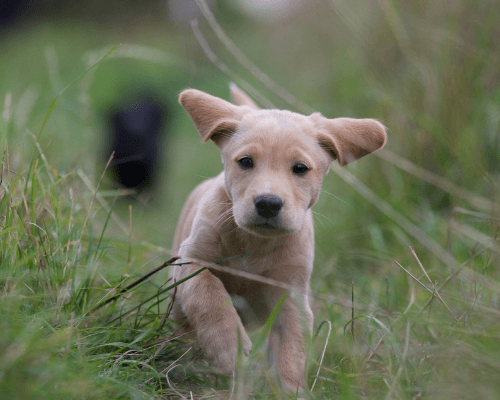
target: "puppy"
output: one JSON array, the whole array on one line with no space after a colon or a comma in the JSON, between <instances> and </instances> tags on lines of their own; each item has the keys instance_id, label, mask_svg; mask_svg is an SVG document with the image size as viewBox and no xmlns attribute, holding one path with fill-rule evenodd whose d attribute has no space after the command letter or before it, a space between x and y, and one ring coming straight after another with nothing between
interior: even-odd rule
<instances>
[{"instance_id":1,"label":"puppy","mask_svg":"<svg viewBox=\"0 0 500 400\"><path fill-rule=\"evenodd\" d=\"M385 127L376 120L343 118L328 119L317 113L307 116L284 110L260 110L244 92L232 84L231 88L233 104L195 89L187 89L180 94L179 101L189 114L204 142L210 139L220 148L225 171L197 186L187 200L179 220L173 244L174 251L182 260L196 259L211 263L227 260L221 264L236 271L244 271L287 284L296 289L297 296L288 296L281 307L270 332L268 355L270 365L276 365L283 385L290 390L304 390L305 349L303 341L303 326L312 331L313 318L307 293L314 260L314 234L311 208L318 199L323 178L335 159L343 166L383 147L386 140ZM245 355L250 352L252 344L232 303L230 295L235 294L244 297L261 322L265 321L283 294L284 289L220 271L208 269L179 285L172 315L183 331L195 333L197 340L214 365L229 373L234 370L239 335ZM200 265L171 266L171 277L178 281L199 270Z\"/></svg>"}]
</instances>

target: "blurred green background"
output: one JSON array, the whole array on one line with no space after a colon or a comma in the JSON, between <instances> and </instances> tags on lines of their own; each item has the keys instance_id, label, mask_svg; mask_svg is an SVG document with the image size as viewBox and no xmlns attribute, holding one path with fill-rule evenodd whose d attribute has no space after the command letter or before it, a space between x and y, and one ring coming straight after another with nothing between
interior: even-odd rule
<instances>
[{"instance_id":1,"label":"blurred green background","mask_svg":"<svg viewBox=\"0 0 500 400\"><path fill-rule=\"evenodd\" d=\"M0 91L4 105L9 98L13 114L8 129L2 129L2 143L8 135L11 154L18 155L12 169L20 174L25 168L23 164L34 145L30 132L38 133L48 107L56 94L114 45L122 44L118 49L60 97L39 142L54 168L65 170L78 167L91 177L102 172L104 155L102 149L107 127L106 113L128 95L146 90L156 93L168 104L170 125L167 140L161 154L162 180L155 204L144 208L157 213L157 218L137 217L137 222L147 219L147 232L134 232L162 245L170 242L175 219L187 194L202 178L216 174L222 168L217 149L210 144L202 146L194 128L175 98L183 88L194 87L227 99L229 80L245 80L276 106L306 112L317 110L328 116L370 117L380 119L389 129L388 148L418 165L463 187L489 197L494 196L500 150L499 128L499 10L497 2L458 1L452 4L431 2L283 1L220 1L212 6L215 16L231 39L259 69L309 107L288 104L250 74L215 36L194 1L99 2L95 1L72 2L38 1L27 7L26 13L2 30L0 43L1 61ZM424 223L426 209L448 214L459 201L449 194L393 168L390 163L370 157L348 168L396 207L401 204ZM352 220L349 232L337 232L336 243L346 235L368 235L369 229L359 229L381 221L374 209L366 208L364 213L353 218L344 202L323 195L316 210L331 219L321 221L328 231L344 225L342 218ZM217 57L235 74L227 78L207 57L190 28L189 18L198 18L200 32ZM358 200L335 178L328 177L325 189L350 204Z\"/></svg>"},{"instance_id":2,"label":"blurred green background","mask_svg":"<svg viewBox=\"0 0 500 400\"><path fill-rule=\"evenodd\" d=\"M2 18L0 30L0 145L3 149L3 196L16 175L24 178L36 149L34 137L38 135L54 97L115 46L121 45L60 95L38 140L46 158L58 176L71 176L55 195L70 201L70 187L84 207L94 195L85 180L86 176L95 188L105 164L104 145L109 111L129 97L148 90L167 104L169 124L161 149L159 185L147 195L118 196L106 234L116 246L98 265L106 279L150 270L143 264L169 252L179 212L190 191L200 182L222 170L219 151L212 143L204 144L176 98L182 89L190 86L229 100L228 82L234 81L260 103L307 114L317 110L327 117L378 118L388 129L387 149L342 169L335 167L324 180L324 191L314 209L317 249L311 291L350 300L352 288L356 288L356 301L366 313L384 309L384 316L394 322L416 293L412 282L393 262L411 265L417 275L426 281L407 246L412 246L437 284L451 278L449 297L461 304L454 309L458 316L470 312L482 322L461 329L491 329L489 339L465 346L458 359L477 351L478 359L489 353L499 356L489 362L481 379L475 359L455 371L439 370L456 356L460 345L453 341L434 354L435 364L423 367L417 362L398 391L391 388L387 398L451 398L449 393L461 393L462 398L476 398L477 388L466 383L475 379L484 390L481 398L498 398L500 391L494 377L500 370L498 253L500 146L500 1L459 0L455 1L267 0L212 1L209 5L218 25L211 25L195 1L74 1L41 0L20 2L11 19ZM329 388L343 398L385 398L384 382L365 377L365 365L352 361L341 376L332 372L350 351L337 342L329 354L333 379L339 382ZM315 299L316 321L327 318L335 322L334 335L343 335L343 326L351 319L350 310ZM417 338L414 347L441 344L429 324L411 331ZM132 205L132 261L123 267L120 253L126 252L129 205ZM101 188L101 204L110 205L117 193L106 175ZM377 340L369 326L360 324L360 348ZM472 259L464 279L452 275L459 264ZM105 227L106 208L97 208L95 226ZM393 334L404 348L404 328ZM417 301L425 305L427 292L417 294ZM474 313L474 300L488 308ZM382 377L386 367L376 366L373 370ZM398 364L390 366L399 380Z\"/></svg>"}]
</instances>

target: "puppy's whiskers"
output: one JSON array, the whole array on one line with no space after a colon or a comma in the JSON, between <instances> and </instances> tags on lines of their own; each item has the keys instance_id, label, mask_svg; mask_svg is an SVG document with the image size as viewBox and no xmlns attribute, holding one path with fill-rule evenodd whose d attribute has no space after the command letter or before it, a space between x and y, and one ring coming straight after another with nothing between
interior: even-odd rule
<instances>
[{"instance_id":1,"label":"puppy's whiskers","mask_svg":"<svg viewBox=\"0 0 500 400\"><path fill-rule=\"evenodd\" d=\"M322 224L323 228L324 226L322 222L318 217L322 217L329 221L329 222L333 224L333 221L331 219L324 215L318 212L314 211L312 211L313 215L313 217L317 217L315 218Z\"/></svg>"},{"instance_id":2,"label":"puppy's whiskers","mask_svg":"<svg viewBox=\"0 0 500 400\"><path fill-rule=\"evenodd\" d=\"M322 188L321 187L321 192L323 192L340 201L350 206L351 205L339 197L329 192Z\"/></svg>"},{"instance_id":3,"label":"puppy's whiskers","mask_svg":"<svg viewBox=\"0 0 500 400\"><path fill-rule=\"evenodd\" d=\"M232 208L229 208L229 209L220 214L216 219L213 224L212 224L214 228L218 228L222 226L232 219L233 217L233 212Z\"/></svg>"}]
</instances>

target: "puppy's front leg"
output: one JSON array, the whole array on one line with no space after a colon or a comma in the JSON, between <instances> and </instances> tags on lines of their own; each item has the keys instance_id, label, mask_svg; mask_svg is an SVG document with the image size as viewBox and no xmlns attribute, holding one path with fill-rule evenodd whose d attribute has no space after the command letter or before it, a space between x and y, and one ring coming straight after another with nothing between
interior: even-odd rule
<instances>
[{"instance_id":1,"label":"puppy's front leg","mask_svg":"<svg viewBox=\"0 0 500 400\"><path fill-rule=\"evenodd\" d=\"M270 332L268 355L270 364L277 366L280 377L284 387L295 392L297 390L304 391L305 357L306 359L303 331L304 327L312 331L313 316L305 295L300 308L304 310L306 320L304 324L301 323L302 318L295 300L289 297L284 302ZM269 306L274 307L283 293L283 290L268 286L266 296Z\"/></svg>"},{"instance_id":2,"label":"puppy's front leg","mask_svg":"<svg viewBox=\"0 0 500 400\"><path fill-rule=\"evenodd\" d=\"M181 309L191 327L195 330L198 342L215 365L227 373L233 373L238 345L238 330L241 337L245 354L250 352L252 344L233 305L230 297L220 280L212 274L209 270L205 270L179 286L179 297ZM183 266L182 275L187 276L197 271L199 267L189 266Z\"/></svg>"}]
</instances>

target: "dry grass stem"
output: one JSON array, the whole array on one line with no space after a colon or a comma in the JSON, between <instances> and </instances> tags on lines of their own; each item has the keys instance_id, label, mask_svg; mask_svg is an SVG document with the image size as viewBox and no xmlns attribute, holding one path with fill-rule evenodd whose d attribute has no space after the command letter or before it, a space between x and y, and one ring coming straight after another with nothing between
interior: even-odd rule
<instances>
[{"instance_id":1,"label":"dry grass stem","mask_svg":"<svg viewBox=\"0 0 500 400\"><path fill-rule=\"evenodd\" d=\"M113 301L117 300L122 294L129 292L133 288L143 282L150 277L168 266L172 264L180 258L176 257L172 257L172 258L139 279L135 281L119 292L96 306L90 311L91 313L99 309Z\"/></svg>"},{"instance_id":2,"label":"dry grass stem","mask_svg":"<svg viewBox=\"0 0 500 400\"><path fill-rule=\"evenodd\" d=\"M399 225L404 230L418 241L453 271L457 268L458 264L454 257L433 240L428 237L421 229L412 223L404 216L393 208L391 205L376 194L352 174L344 169L340 172L338 167L330 167L338 176L352 187L361 195L387 216Z\"/></svg>"},{"instance_id":3,"label":"dry grass stem","mask_svg":"<svg viewBox=\"0 0 500 400\"><path fill-rule=\"evenodd\" d=\"M214 17L204 0L195 0L203 14L218 38L230 53L257 79L271 91L276 94L286 102L305 114L309 114L315 111L311 108L299 100L285 89L278 85L246 57L225 33Z\"/></svg>"},{"instance_id":4,"label":"dry grass stem","mask_svg":"<svg viewBox=\"0 0 500 400\"><path fill-rule=\"evenodd\" d=\"M450 220L450 227L461 234L500 255L500 246L498 242L492 237L488 236L481 232L467 225L461 224L454 220Z\"/></svg>"},{"instance_id":5,"label":"dry grass stem","mask_svg":"<svg viewBox=\"0 0 500 400\"><path fill-rule=\"evenodd\" d=\"M461 207L454 207L453 212L457 214L461 214L471 216L479 219L488 220L500 221L500 216L496 216L479 212L472 211L465 209Z\"/></svg>"},{"instance_id":6,"label":"dry grass stem","mask_svg":"<svg viewBox=\"0 0 500 400\"><path fill-rule=\"evenodd\" d=\"M161 330L166 322L173 308L177 292L177 286L175 286L174 289L171 299L171 300L167 309L158 327L158 331L162 331ZM174 283L175 285L176 281L174 278Z\"/></svg>"},{"instance_id":7,"label":"dry grass stem","mask_svg":"<svg viewBox=\"0 0 500 400\"><path fill-rule=\"evenodd\" d=\"M430 289L425 285L421 282L398 262L396 261L395 260L396 265L397 265L402 269L414 280L421 286L430 293L432 294L433 298L436 297L439 301L443 303L450 313L455 320L457 320L451 311L441 298L436 296L436 291L434 291Z\"/></svg>"},{"instance_id":8,"label":"dry grass stem","mask_svg":"<svg viewBox=\"0 0 500 400\"><path fill-rule=\"evenodd\" d=\"M224 74L234 81L238 83L239 86L254 97L260 104L266 108L276 108L273 104L252 86L242 79L217 57L210 47L199 29L197 20L192 20L190 24L192 31L205 54L214 65Z\"/></svg>"},{"instance_id":9,"label":"dry grass stem","mask_svg":"<svg viewBox=\"0 0 500 400\"><path fill-rule=\"evenodd\" d=\"M438 291L442 290L447 284L461 272L463 268L465 268L467 264L486 251L486 249L482 249L481 251L476 254L468 260L461 264L459 268L446 278L444 282L437 288ZM435 297L431 297L426 303L422 309L422 312L431 304L434 298Z\"/></svg>"},{"instance_id":10,"label":"dry grass stem","mask_svg":"<svg viewBox=\"0 0 500 400\"><path fill-rule=\"evenodd\" d=\"M500 204L491 201L466 190L456 185L448 180L421 167L402 157L386 148L381 151L374 153L374 154L408 173L417 177L422 180L435 186L455 196L465 200L475 207L487 212L493 212L496 214L500 213Z\"/></svg>"},{"instance_id":11,"label":"dry grass stem","mask_svg":"<svg viewBox=\"0 0 500 400\"><path fill-rule=\"evenodd\" d=\"M197 259L186 257L182 259L182 264L174 264L172 265L194 264L199 266L202 268L207 268L241 277L249 280L258 282L281 288L291 292L296 292L302 294L308 294L313 297L327 301L346 307L360 309L360 307L355 305L353 306L351 302L348 302L331 295L326 295L307 290L307 293L303 293L293 285L247 272L240 270L236 270L232 268L223 266L219 264L210 263Z\"/></svg>"},{"instance_id":12,"label":"dry grass stem","mask_svg":"<svg viewBox=\"0 0 500 400\"><path fill-rule=\"evenodd\" d=\"M318 367L315 378L311 387L311 392L313 391L321 369L323 361L329 341L332 329L332 325L330 321L326 320L324 320L319 326L316 333L316 337L318 335L320 330L324 324L328 324L328 331L324 346L321 354Z\"/></svg>"},{"instance_id":13,"label":"dry grass stem","mask_svg":"<svg viewBox=\"0 0 500 400\"><path fill-rule=\"evenodd\" d=\"M422 264L420 260L411 246L409 246L411 252L417 261L424 274L433 288L435 294L439 300L444 305L455 320L456 322L458 318L456 318L451 310L442 298L438 290L435 286L433 282L430 278Z\"/></svg>"},{"instance_id":14,"label":"dry grass stem","mask_svg":"<svg viewBox=\"0 0 500 400\"><path fill-rule=\"evenodd\" d=\"M370 352L366 358L363 363L364 365L368 362L369 362L371 358L375 355L378 348L383 341L386 335L386 333L384 332L374 347L370 349Z\"/></svg>"},{"instance_id":15,"label":"dry grass stem","mask_svg":"<svg viewBox=\"0 0 500 400\"><path fill-rule=\"evenodd\" d=\"M411 308L416 298L415 288L412 286L410 286L409 290L411 291L410 295L410 299L408 305L403 313L403 315L406 315Z\"/></svg>"},{"instance_id":16,"label":"dry grass stem","mask_svg":"<svg viewBox=\"0 0 500 400\"><path fill-rule=\"evenodd\" d=\"M420 280L413 275L398 262L396 260L395 263L397 265L413 279L421 286L430 293L434 296L434 292L425 285L419 281Z\"/></svg>"},{"instance_id":17,"label":"dry grass stem","mask_svg":"<svg viewBox=\"0 0 500 400\"><path fill-rule=\"evenodd\" d=\"M355 340L354 333L354 306L353 308L354 302L354 284L352 280L351 285L351 326L351 332L353 344L354 344L354 338Z\"/></svg>"},{"instance_id":18,"label":"dry grass stem","mask_svg":"<svg viewBox=\"0 0 500 400\"><path fill-rule=\"evenodd\" d=\"M169 372L174 368L178 366L180 366L176 363L189 352L192 348L191 347L185 352L177 359L170 365L165 373L166 380L168 385L173 392L181 398L183 399L187 399L187 398L177 391L171 382L168 376Z\"/></svg>"}]
</instances>

